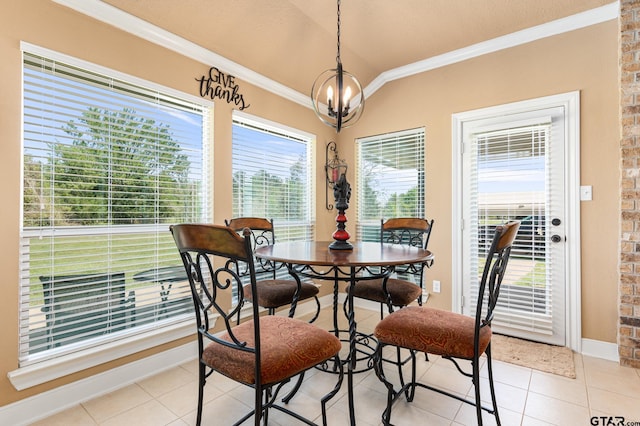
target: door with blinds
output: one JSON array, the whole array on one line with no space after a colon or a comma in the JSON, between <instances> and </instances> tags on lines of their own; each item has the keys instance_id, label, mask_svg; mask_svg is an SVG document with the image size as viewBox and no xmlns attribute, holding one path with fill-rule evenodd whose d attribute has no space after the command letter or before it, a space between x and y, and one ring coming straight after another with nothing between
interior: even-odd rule
<instances>
[{"instance_id":1,"label":"door with blinds","mask_svg":"<svg viewBox=\"0 0 640 426\"><path fill-rule=\"evenodd\" d=\"M492 328L495 332L552 344L565 345L565 263L565 153L564 110L561 106L468 121L464 123L462 131L463 143L463 257L470 260L463 262L464 289L463 312L470 314L474 313L478 282L496 225L512 220L520 220L521 226L513 246L506 275L503 282Z\"/></svg>"}]
</instances>

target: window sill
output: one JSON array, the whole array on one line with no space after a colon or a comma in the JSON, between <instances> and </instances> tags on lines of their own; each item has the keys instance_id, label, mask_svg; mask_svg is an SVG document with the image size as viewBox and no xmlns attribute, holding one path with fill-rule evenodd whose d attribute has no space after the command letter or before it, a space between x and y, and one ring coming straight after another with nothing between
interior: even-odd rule
<instances>
[{"instance_id":1,"label":"window sill","mask_svg":"<svg viewBox=\"0 0 640 426\"><path fill-rule=\"evenodd\" d=\"M88 349L39 362L17 369L8 373L8 377L12 385L19 391L77 372L172 341L195 334L195 320L171 325L158 329L94 347Z\"/></svg>"}]
</instances>

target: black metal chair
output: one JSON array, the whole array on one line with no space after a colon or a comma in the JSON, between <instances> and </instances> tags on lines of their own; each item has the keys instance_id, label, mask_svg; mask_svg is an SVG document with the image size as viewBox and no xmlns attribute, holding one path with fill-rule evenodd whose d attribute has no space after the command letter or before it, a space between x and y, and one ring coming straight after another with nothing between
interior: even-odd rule
<instances>
[{"instance_id":1,"label":"black metal chair","mask_svg":"<svg viewBox=\"0 0 640 426\"><path fill-rule=\"evenodd\" d=\"M388 392L387 405L382 416L382 422L386 425L391 424L391 410L394 403L404 394L408 402L412 402L416 387L429 389L454 398L476 407L478 425L482 425L482 409L492 414L499 426L500 422L494 388L491 355L491 322L510 254L512 244L519 228L520 222L515 221L497 227L488 253L479 287L474 317L423 306L410 306L396 311L390 314L377 324L374 333L378 343L374 357L374 365L377 376L386 385ZM453 362L460 373L471 378L476 393L473 401L439 388L416 381L416 351L438 355ZM382 349L388 345L409 350L412 363L411 380L406 383L399 368L401 388L397 392L384 375ZM492 409L481 406L479 366L480 356L486 353L486 358L492 405ZM471 372L465 371L456 360L471 360Z\"/></svg>"},{"instance_id":2,"label":"black metal chair","mask_svg":"<svg viewBox=\"0 0 640 426\"><path fill-rule=\"evenodd\" d=\"M125 297L125 273L95 273L71 275L41 276L39 278L43 286L44 304L42 311L46 313L47 325L47 337L49 347L58 347L94 337L121 330L126 327L127 311L131 309L131 299Z\"/></svg>"},{"instance_id":3,"label":"black metal chair","mask_svg":"<svg viewBox=\"0 0 640 426\"><path fill-rule=\"evenodd\" d=\"M261 259L254 259L257 277L257 304L266 309L270 315L274 314L278 308L288 305L292 305L288 316L293 316L297 303L306 299L315 298L316 310L314 317L308 322L313 322L318 317L320 310L320 303L317 295L319 291L318 287L311 283L300 281L298 277L294 275L289 280L278 276L278 272L285 272L284 265ZM251 230L251 239L253 251L259 247L275 243L275 235L273 221L264 218L248 217L241 217L229 220L225 220L225 224L236 232L240 233L247 228ZM256 301L249 284L245 284L244 289L247 300L252 302ZM246 265L242 265L241 275L247 273Z\"/></svg>"},{"instance_id":4,"label":"black metal chair","mask_svg":"<svg viewBox=\"0 0 640 426\"><path fill-rule=\"evenodd\" d=\"M314 325L294 318L274 315L260 316L258 304L252 304L252 318L238 325L233 320L240 309L245 298L245 293L237 267L239 262L246 263L249 273L249 288L255 295L257 284L250 230L246 229L241 236L230 228L217 225L182 224L170 227L189 279L196 315L198 341L199 377L199 392L196 424L201 425L204 387L208 378L214 371L255 389L254 409L239 420L236 425L241 424L253 415L256 426L264 419L264 425L268 424L269 409L277 409L309 425L315 424L311 421L277 403L276 399L281 388L295 376L321 363L332 362L339 370L336 386L321 399L322 421L326 425L326 402L338 393L343 379L343 368L338 356L341 345L338 338ZM230 308L231 294L237 288L238 303ZM211 329L217 317L222 327L221 331Z\"/></svg>"},{"instance_id":5,"label":"black metal chair","mask_svg":"<svg viewBox=\"0 0 640 426\"><path fill-rule=\"evenodd\" d=\"M393 312L393 306L404 307L417 300L419 305L422 305L422 297L424 286L424 267L430 267L433 261L423 263L403 265L395 268L395 275L384 279L358 281L352 290L349 285L346 291L352 291L352 296L380 303L380 314L382 319L385 304L389 312ZM427 248L434 221L420 218L392 218L387 220L381 219L380 241L384 243L399 244Z\"/></svg>"}]
</instances>

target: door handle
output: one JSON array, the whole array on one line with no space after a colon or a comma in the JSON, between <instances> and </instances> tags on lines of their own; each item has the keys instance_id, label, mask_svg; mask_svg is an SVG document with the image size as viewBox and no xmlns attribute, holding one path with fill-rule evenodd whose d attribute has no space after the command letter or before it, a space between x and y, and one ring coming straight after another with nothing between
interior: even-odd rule
<instances>
[{"instance_id":1,"label":"door handle","mask_svg":"<svg viewBox=\"0 0 640 426\"><path fill-rule=\"evenodd\" d=\"M556 235L551 236L551 241L555 243L558 243L562 241L562 237L556 234Z\"/></svg>"}]
</instances>

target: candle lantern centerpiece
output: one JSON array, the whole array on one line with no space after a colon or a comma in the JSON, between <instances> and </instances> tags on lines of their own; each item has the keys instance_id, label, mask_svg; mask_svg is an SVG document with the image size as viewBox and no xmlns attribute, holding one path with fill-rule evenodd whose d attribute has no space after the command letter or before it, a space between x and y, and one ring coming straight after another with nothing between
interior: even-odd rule
<instances>
[{"instance_id":1,"label":"candle lantern centerpiece","mask_svg":"<svg viewBox=\"0 0 640 426\"><path fill-rule=\"evenodd\" d=\"M351 193L351 187L346 178L346 174L342 173L333 187L335 202L335 207L338 211L336 218L337 227L332 236L334 240L329 246L330 249L337 250L349 250L353 249L352 244L347 241L350 237L350 234L346 231L345 226L347 219L345 213L349 206L349 201Z\"/></svg>"}]
</instances>

